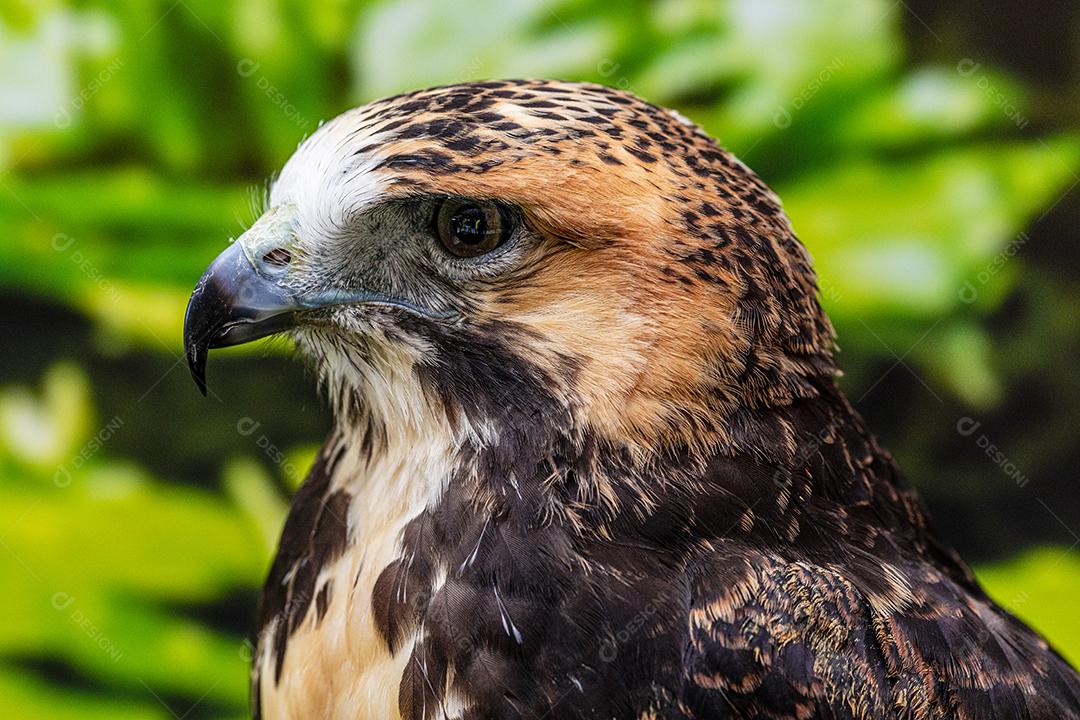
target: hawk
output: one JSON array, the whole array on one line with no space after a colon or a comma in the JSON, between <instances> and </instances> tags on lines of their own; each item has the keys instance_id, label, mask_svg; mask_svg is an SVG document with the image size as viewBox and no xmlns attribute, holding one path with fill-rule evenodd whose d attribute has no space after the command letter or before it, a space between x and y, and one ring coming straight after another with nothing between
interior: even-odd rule
<instances>
[{"instance_id":1,"label":"hawk","mask_svg":"<svg viewBox=\"0 0 1080 720\"><path fill-rule=\"evenodd\" d=\"M203 391L207 350L283 332L315 366L336 424L293 502L260 604L252 678L254 715L267 718L617 718L1059 718L1080 716L1080 677L1042 638L990 600L959 557L934 533L919 497L837 387L833 329L818 303L812 264L775 197L760 179L689 120L623 92L592 84L528 80L467 83L403 94L348 111L304 140L271 187L267 211L211 265L192 294L185 321L185 347L193 375Z\"/></svg>"}]
</instances>

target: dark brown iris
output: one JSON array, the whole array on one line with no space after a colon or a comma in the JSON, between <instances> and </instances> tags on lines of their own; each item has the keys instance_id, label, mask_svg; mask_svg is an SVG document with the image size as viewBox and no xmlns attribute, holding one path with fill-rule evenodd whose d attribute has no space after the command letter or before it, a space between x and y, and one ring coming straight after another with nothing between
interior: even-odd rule
<instances>
[{"instance_id":1,"label":"dark brown iris","mask_svg":"<svg viewBox=\"0 0 1080 720\"><path fill-rule=\"evenodd\" d=\"M443 202L439 209L436 220L436 232L439 240L448 252L457 257L466 258L476 257L488 253L500 246L506 238L506 224L499 207L492 203L449 199Z\"/></svg>"}]
</instances>

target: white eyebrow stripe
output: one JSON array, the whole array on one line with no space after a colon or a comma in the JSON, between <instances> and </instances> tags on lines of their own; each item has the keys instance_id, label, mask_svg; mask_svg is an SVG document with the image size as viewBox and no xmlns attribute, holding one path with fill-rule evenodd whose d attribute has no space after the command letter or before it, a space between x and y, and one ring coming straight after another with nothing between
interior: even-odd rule
<instances>
[{"instance_id":1,"label":"white eyebrow stripe","mask_svg":"<svg viewBox=\"0 0 1080 720\"><path fill-rule=\"evenodd\" d=\"M330 233L346 225L350 216L374 204L384 195L390 179L388 174L378 172L377 167L386 156L381 150L382 141L388 139L388 133L360 131L356 127L364 120L361 113L349 112L324 125L305 141L289 159L270 190L270 208L289 202L295 205L300 228L310 234ZM357 156L356 149L369 148Z\"/></svg>"}]
</instances>

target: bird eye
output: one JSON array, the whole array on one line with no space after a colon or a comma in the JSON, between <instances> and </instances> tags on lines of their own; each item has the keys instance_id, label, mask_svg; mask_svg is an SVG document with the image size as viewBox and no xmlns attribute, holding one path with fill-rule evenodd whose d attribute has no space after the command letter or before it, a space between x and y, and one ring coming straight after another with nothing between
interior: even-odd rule
<instances>
[{"instance_id":1,"label":"bird eye","mask_svg":"<svg viewBox=\"0 0 1080 720\"><path fill-rule=\"evenodd\" d=\"M436 232L439 240L446 250L455 256L463 258L476 257L492 251L504 242L507 234L503 214L498 206L493 203L486 203L454 200L444 201L438 211L436 219Z\"/></svg>"}]
</instances>

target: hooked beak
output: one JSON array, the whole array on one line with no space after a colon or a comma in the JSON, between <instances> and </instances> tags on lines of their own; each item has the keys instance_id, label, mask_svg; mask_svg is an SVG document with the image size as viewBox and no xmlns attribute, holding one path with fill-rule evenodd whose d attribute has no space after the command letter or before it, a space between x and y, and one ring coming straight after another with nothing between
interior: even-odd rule
<instances>
[{"instance_id":1,"label":"hooked beak","mask_svg":"<svg viewBox=\"0 0 1080 720\"><path fill-rule=\"evenodd\" d=\"M217 257L199 280L188 303L184 324L184 347L191 375L203 396L207 393L205 377L206 359L210 349L242 344L272 335L296 326L305 311L344 305L364 305L394 308L428 320L443 321L455 318L455 312L430 310L406 300L375 291L334 288L297 294L273 279L276 274L284 275L284 270L272 271L255 267L245 251L244 243L238 240ZM268 247L287 247L280 244L260 246L260 252Z\"/></svg>"},{"instance_id":2,"label":"hooked beak","mask_svg":"<svg viewBox=\"0 0 1080 720\"><path fill-rule=\"evenodd\" d=\"M260 274L248 259L240 243L236 242L218 256L199 280L188 303L184 324L184 348L192 376L201 393L206 396L205 367L209 349L242 344L280 332L295 325L297 312L305 306L285 288Z\"/></svg>"}]
</instances>

